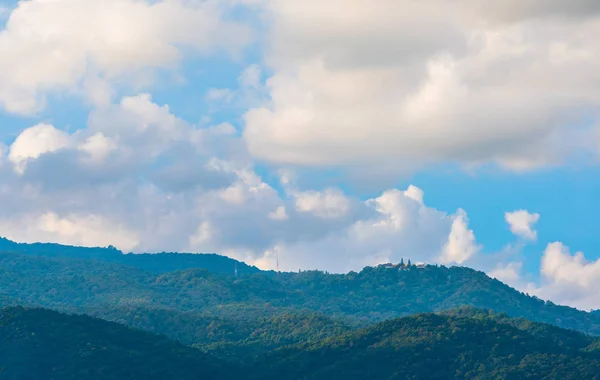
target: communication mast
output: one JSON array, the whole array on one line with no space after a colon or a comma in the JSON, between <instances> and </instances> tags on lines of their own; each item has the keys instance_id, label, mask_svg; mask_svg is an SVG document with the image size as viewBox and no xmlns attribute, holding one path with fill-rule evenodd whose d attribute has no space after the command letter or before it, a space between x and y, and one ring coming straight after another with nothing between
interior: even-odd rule
<instances>
[{"instance_id":1,"label":"communication mast","mask_svg":"<svg viewBox=\"0 0 600 380\"><path fill-rule=\"evenodd\" d=\"M275 250L276 262L276 275L278 279L280 277L279 262L279 247L277 246L273 249Z\"/></svg>"}]
</instances>

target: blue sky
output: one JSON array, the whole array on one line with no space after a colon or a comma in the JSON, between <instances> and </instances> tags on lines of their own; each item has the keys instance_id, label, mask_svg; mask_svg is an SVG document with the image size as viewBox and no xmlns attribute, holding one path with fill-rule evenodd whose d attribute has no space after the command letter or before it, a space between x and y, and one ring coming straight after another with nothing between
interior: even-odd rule
<instances>
[{"instance_id":1,"label":"blue sky","mask_svg":"<svg viewBox=\"0 0 600 380\"><path fill-rule=\"evenodd\" d=\"M528 6L512 0L482 9L469 0L415 4L347 2L290 2L276 0L144 1L120 0L0 1L1 34L0 99L1 184L0 234L19 241L50 241L80 245L114 245L128 252L168 251L217 252L270 269L278 252L285 270L318 269L341 272L409 257L416 261L472 266L533 295L582 308L600 308L594 288L600 284L600 241L594 223L600 207L594 198L600 189L597 161L600 145L597 73L600 50L592 37L600 28L600 10L587 0L564 5L532 0Z\"/></svg>"}]
</instances>

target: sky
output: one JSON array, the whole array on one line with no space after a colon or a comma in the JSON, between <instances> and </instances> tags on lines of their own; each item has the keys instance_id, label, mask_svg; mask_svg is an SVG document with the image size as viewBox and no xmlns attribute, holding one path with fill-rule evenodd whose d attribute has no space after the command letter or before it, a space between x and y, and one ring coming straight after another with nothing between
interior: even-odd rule
<instances>
[{"instance_id":1,"label":"sky","mask_svg":"<svg viewBox=\"0 0 600 380\"><path fill-rule=\"evenodd\" d=\"M600 32L600 3L594 0L509 0L483 3L473 0L390 1L386 0L25 0L0 3L0 235L22 243L38 241L87 246L114 246L126 252L217 252L266 269L275 269L277 255L281 270L316 269L339 273L399 260L474 267L528 294L586 310L600 308L600 236L596 230L600 189L600 47L595 38Z\"/></svg>"}]
</instances>

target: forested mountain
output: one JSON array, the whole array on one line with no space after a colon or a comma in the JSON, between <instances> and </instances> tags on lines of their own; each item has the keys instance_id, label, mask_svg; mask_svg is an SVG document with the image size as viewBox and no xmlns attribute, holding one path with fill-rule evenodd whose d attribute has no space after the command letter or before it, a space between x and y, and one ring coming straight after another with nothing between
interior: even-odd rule
<instances>
[{"instance_id":1,"label":"forested mountain","mask_svg":"<svg viewBox=\"0 0 600 380\"><path fill-rule=\"evenodd\" d=\"M68 315L41 309L6 308L0 312L0 378L5 379L313 379L438 379L462 378L499 379L600 379L600 340L576 332L474 309L463 309L440 314L423 314L386 321L362 329L336 332L325 337L290 345L260 355L250 346L231 344L226 350L237 353L227 361L218 359L199 350L181 345L166 338L86 316ZM273 329L265 324L267 335L255 334L257 341L271 341L285 335L286 331Z\"/></svg>"},{"instance_id":2,"label":"forested mountain","mask_svg":"<svg viewBox=\"0 0 600 380\"><path fill-rule=\"evenodd\" d=\"M157 335L131 329L121 325L86 316L66 315L43 309L6 308L0 311L0 379L22 380L113 379L213 379L240 378L240 371L231 363L224 363L207 354Z\"/></svg>"},{"instance_id":3,"label":"forested mountain","mask_svg":"<svg viewBox=\"0 0 600 380\"><path fill-rule=\"evenodd\" d=\"M522 320L512 320L505 317L479 311L471 311L467 313L452 313L444 315L423 314L386 321L357 331L347 333L321 341L279 350L261 358L254 363L255 370L248 372L261 374L255 378L288 379L447 379L451 378L484 379L600 379L600 352L597 339L575 332Z\"/></svg>"},{"instance_id":4,"label":"forested mountain","mask_svg":"<svg viewBox=\"0 0 600 380\"><path fill-rule=\"evenodd\" d=\"M17 243L0 237L0 252L11 252L34 256L90 259L111 262L135 267L155 273L159 273L196 268L203 268L215 273L234 274L236 268L239 274L256 273L261 271L257 268L227 257L214 254L167 253L149 254L126 254L111 246L103 248L99 247L93 248L69 246L52 243Z\"/></svg>"},{"instance_id":5,"label":"forested mountain","mask_svg":"<svg viewBox=\"0 0 600 380\"><path fill-rule=\"evenodd\" d=\"M354 327L417 313L444 310L466 305L503 312L513 317L522 317L600 336L600 315L552 304L523 294L481 273L468 268L435 266L402 268L368 267L359 273L329 274L315 271L296 273L265 274L261 272L241 274L237 277L198 269L162 273L102 260L28 254L0 253L0 304L44 307L61 311L88 314L137 328L166 335L188 344L204 345L217 343L210 335L223 335L227 339L219 339L218 345L237 344L248 329L259 326L268 318L287 315L314 321L318 318L328 318L341 326ZM285 345L329 333L318 326L306 326L307 334L282 341ZM236 331L227 333L231 327Z\"/></svg>"},{"instance_id":6,"label":"forested mountain","mask_svg":"<svg viewBox=\"0 0 600 380\"><path fill-rule=\"evenodd\" d=\"M112 310L123 308L131 310L130 316L120 316L119 320L136 327L157 331L163 327L141 324L140 320L152 320L147 314L163 309L174 313L193 313L222 319L255 318L283 313L316 312L353 324L363 325L388 319L422 312L439 311L466 305L503 312L513 317L522 317L600 336L600 315L556 305L525 295L482 273L468 268L431 266L403 268L367 267L359 273L331 274L314 271L298 273L281 273L277 276L260 272L252 274L226 275L199 269L161 273L107 261L66 257L49 257L30 254L0 253L0 303L44 307L60 310L111 316L116 319Z\"/></svg>"},{"instance_id":7,"label":"forested mountain","mask_svg":"<svg viewBox=\"0 0 600 380\"><path fill-rule=\"evenodd\" d=\"M0 361L5 365L4 378L127 378L225 378L235 372L237 378L319 379L324 378L454 378L594 378L600 371L598 354L600 341L583 334L529 321L543 322L600 336L600 315L552 304L521 293L470 268L435 266L378 266L344 274L329 274L315 270L296 273L268 273L217 255L125 255L113 248L83 248L54 245L21 245L1 240L0 259L0 306L40 307L95 317L66 315L47 310L13 307L2 313ZM29 360L37 363L27 372L18 372ZM491 314L470 308L455 309L464 305L496 311ZM234 363L244 363L239 373ZM230 371L225 375L221 372L224 364Z\"/></svg>"}]
</instances>

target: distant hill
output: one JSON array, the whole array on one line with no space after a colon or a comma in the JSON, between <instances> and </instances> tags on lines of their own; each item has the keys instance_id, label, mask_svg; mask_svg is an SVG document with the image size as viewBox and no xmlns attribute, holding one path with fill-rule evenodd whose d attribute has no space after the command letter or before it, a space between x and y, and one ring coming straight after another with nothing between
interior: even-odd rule
<instances>
[{"instance_id":1,"label":"distant hill","mask_svg":"<svg viewBox=\"0 0 600 380\"><path fill-rule=\"evenodd\" d=\"M525 295L482 273L468 268L427 266L423 268L412 267L404 269L377 267L341 275L319 272L281 273L277 276L262 273L242 274L238 277L194 269L164 273L155 273L132 266L107 261L0 252L0 305L17 305L43 307L61 311L89 314L167 336L191 344L201 345L217 343L207 337L209 332L227 337L219 343L238 343L239 338L231 339L217 326L235 326L243 331L266 319L282 315L308 315L316 313L347 326L359 327L393 318L419 313L441 311L466 305L505 313L512 317L521 317L600 336L600 315L556 305ZM208 318L221 321L209 329L202 323L191 323L190 319ZM323 336L316 327L305 336ZM188 334L192 326L198 326L193 334ZM285 344L301 341L303 337Z\"/></svg>"},{"instance_id":2,"label":"distant hill","mask_svg":"<svg viewBox=\"0 0 600 380\"><path fill-rule=\"evenodd\" d=\"M64 380L73 379L158 379L230 379L240 378L240 372L230 363L226 366L223 362L192 348L187 347L163 337L131 329L121 325L86 316L66 315L43 309L6 308L0 311L0 379Z\"/></svg>"},{"instance_id":3,"label":"distant hill","mask_svg":"<svg viewBox=\"0 0 600 380\"><path fill-rule=\"evenodd\" d=\"M0 309L0 379L62 380L77 379L237 379L453 379L600 379L600 340L574 331L471 308L463 308L436 314L427 313L385 321L354 331L344 329L302 341L287 340L295 331L302 334L303 326L314 324L327 328L328 322L315 320L310 323L291 316L283 316L246 335L248 339L266 347L280 339L289 343L279 348L272 346L264 354L244 342L230 343L222 348L225 361L157 335L131 329L121 325L86 316L63 314L48 310L13 307Z\"/></svg>"},{"instance_id":4,"label":"distant hill","mask_svg":"<svg viewBox=\"0 0 600 380\"><path fill-rule=\"evenodd\" d=\"M70 246L51 243L35 243L31 244L14 242L5 238L0 238L0 252L11 252L37 256L88 259L111 262L131 266L155 273L160 273L197 268L202 268L212 272L233 275L235 270L240 274L256 273L261 271L257 268L233 259L215 254L169 253L126 254L111 246L103 248L99 247L94 248Z\"/></svg>"},{"instance_id":5,"label":"distant hill","mask_svg":"<svg viewBox=\"0 0 600 380\"><path fill-rule=\"evenodd\" d=\"M318 342L300 345L276 351L254 362L253 370L246 372L256 374L257 379L447 379L455 378L466 379L600 379L600 352L597 339L575 332L525 321L515 321L502 316L471 311L468 315L463 314L447 315L423 314L387 321L353 332L347 333Z\"/></svg>"}]
</instances>

